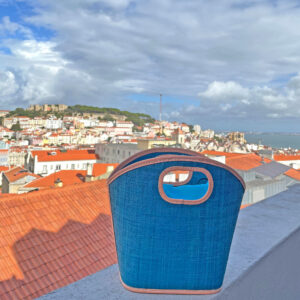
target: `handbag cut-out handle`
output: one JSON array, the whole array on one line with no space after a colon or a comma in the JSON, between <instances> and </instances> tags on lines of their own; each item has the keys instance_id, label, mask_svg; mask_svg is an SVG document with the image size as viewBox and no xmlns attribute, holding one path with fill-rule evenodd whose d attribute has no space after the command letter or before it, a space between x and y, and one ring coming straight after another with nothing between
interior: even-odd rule
<instances>
[{"instance_id":1,"label":"handbag cut-out handle","mask_svg":"<svg viewBox=\"0 0 300 300\"><path fill-rule=\"evenodd\" d=\"M214 182L211 173L207 169L196 167L173 166L167 168L160 174L158 182L158 186L159 192L163 200L173 204L195 205L203 203L208 200L213 190ZM181 199L175 198L168 196L164 188L164 177L168 174L175 171L188 171L189 173L188 178L182 182L178 183L168 183L176 189L187 186L192 177L195 172L201 173L205 175L207 179L208 183L208 187L205 194L202 197L194 199ZM186 192L188 193L188 189Z\"/></svg>"}]
</instances>

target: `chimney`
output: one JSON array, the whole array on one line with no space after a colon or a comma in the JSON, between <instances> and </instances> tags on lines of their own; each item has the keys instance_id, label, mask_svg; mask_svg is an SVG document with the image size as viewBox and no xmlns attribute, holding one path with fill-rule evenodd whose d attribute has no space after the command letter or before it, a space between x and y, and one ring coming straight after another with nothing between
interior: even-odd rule
<instances>
[{"instance_id":1,"label":"chimney","mask_svg":"<svg viewBox=\"0 0 300 300\"><path fill-rule=\"evenodd\" d=\"M55 187L63 187L63 183L60 178L57 178L54 183Z\"/></svg>"},{"instance_id":2,"label":"chimney","mask_svg":"<svg viewBox=\"0 0 300 300\"><path fill-rule=\"evenodd\" d=\"M88 163L87 166L87 174L85 178L85 182L91 182L93 178L93 164Z\"/></svg>"}]
</instances>

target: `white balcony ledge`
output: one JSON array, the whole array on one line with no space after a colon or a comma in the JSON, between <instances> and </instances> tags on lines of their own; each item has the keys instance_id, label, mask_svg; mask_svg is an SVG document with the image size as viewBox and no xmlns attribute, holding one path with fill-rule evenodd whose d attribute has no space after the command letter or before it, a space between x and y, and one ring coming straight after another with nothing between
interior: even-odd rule
<instances>
[{"instance_id":1,"label":"white balcony ledge","mask_svg":"<svg viewBox=\"0 0 300 300\"><path fill-rule=\"evenodd\" d=\"M239 217L232 245L222 290L219 294L205 296L199 295L160 295L131 293L122 287L119 280L117 264L101 271L40 298L45 300L68 299L83 299L87 300L102 299L112 300L117 299L167 299L199 299L252 300L256 299L265 300L292 300L299 299L300 293L300 183L291 187L286 191L242 210Z\"/></svg>"}]
</instances>

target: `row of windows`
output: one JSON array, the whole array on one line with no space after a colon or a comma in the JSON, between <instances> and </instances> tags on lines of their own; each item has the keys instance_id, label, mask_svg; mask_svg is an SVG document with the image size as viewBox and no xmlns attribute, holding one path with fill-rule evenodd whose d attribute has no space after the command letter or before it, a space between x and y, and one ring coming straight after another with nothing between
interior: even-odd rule
<instances>
[{"instance_id":1,"label":"row of windows","mask_svg":"<svg viewBox=\"0 0 300 300\"><path fill-rule=\"evenodd\" d=\"M121 150L117 149L119 150L115 149L112 149L112 154L116 155L120 155L121 154ZM105 151L106 154L109 154L110 153L110 149L106 148ZM126 154L126 150L123 150L122 152L123 156L124 158ZM129 150L128 155L129 156L131 156L131 152Z\"/></svg>"},{"instance_id":2,"label":"row of windows","mask_svg":"<svg viewBox=\"0 0 300 300\"><path fill-rule=\"evenodd\" d=\"M77 163L79 164L66 164L64 170L69 170L67 169L73 170L78 169L82 169L86 170L87 168L87 163L81 164ZM61 164L57 164L55 165L50 165L50 170L54 170L55 169L57 171L61 170L62 166ZM43 165L43 173L48 173L48 167L47 165Z\"/></svg>"}]
</instances>

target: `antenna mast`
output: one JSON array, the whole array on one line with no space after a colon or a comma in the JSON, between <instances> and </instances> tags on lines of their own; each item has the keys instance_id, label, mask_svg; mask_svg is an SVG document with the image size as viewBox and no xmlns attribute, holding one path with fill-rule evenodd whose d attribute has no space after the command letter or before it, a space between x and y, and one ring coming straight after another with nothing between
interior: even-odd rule
<instances>
[{"instance_id":1,"label":"antenna mast","mask_svg":"<svg viewBox=\"0 0 300 300\"><path fill-rule=\"evenodd\" d=\"M162 94L160 94L160 116L159 117L161 122L162 120Z\"/></svg>"}]
</instances>

